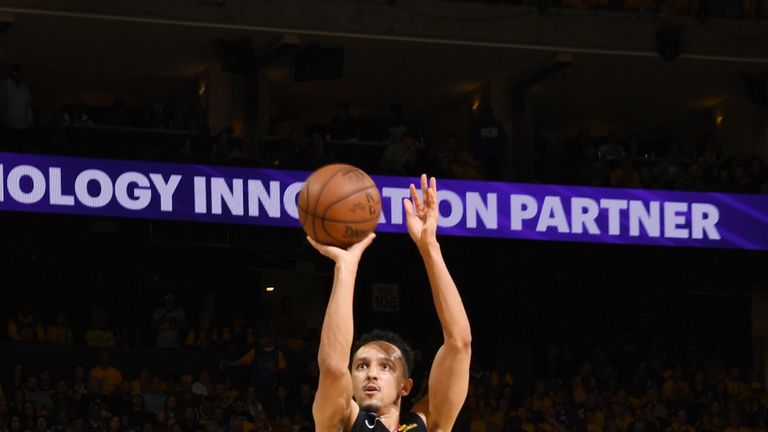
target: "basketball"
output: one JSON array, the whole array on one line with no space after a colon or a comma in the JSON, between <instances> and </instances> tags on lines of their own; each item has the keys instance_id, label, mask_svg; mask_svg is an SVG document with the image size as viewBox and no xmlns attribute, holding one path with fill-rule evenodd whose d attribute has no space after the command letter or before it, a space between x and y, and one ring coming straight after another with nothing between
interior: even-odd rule
<instances>
[{"instance_id":1,"label":"basketball","mask_svg":"<svg viewBox=\"0 0 768 432\"><path fill-rule=\"evenodd\" d=\"M318 169L308 177L298 196L298 211L301 224L308 236L319 243L345 248L361 240L376 228L381 210L381 201L379 192L373 180L361 169L345 164L331 164Z\"/></svg>"}]
</instances>

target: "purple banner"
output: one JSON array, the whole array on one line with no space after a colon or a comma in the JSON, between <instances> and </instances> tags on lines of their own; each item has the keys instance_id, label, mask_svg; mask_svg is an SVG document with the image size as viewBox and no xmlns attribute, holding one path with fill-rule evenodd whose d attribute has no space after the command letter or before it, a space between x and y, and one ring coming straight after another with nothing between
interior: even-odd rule
<instances>
[{"instance_id":1,"label":"purple banner","mask_svg":"<svg viewBox=\"0 0 768 432\"><path fill-rule=\"evenodd\" d=\"M441 235L476 236L537 240L753 249L768 249L768 196L583 187L451 180L438 180ZM57 213L293 227L299 229L296 198L309 172L110 160L0 153L0 210L46 213ZM382 214L377 232L405 232L402 198L408 197L408 185L419 178L373 176L382 195Z\"/></svg>"}]
</instances>

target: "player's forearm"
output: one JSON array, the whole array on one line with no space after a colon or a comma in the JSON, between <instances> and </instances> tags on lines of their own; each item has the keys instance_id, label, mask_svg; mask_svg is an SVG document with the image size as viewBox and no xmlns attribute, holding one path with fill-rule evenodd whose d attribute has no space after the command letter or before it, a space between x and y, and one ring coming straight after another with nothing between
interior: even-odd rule
<instances>
[{"instance_id":1,"label":"player's forearm","mask_svg":"<svg viewBox=\"0 0 768 432\"><path fill-rule=\"evenodd\" d=\"M350 351L353 340L354 331L353 326L353 303L354 285L356 277L357 266L352 264L336 263L333 286L322 327L318 358L320 370L344 370L348 369Z\"/></svg>"},{"instance_id":2,"label":"player's forearm","mask_svg":"<svg viewBox=\"0 0 768 432\"><path fill-rule=\"evenodd\" d=\"M444 334L445 343L462 349L470 349L471 343L471 328L460 295L445 263L438 242L418 248L424 261L432 292L433 300Z\"/></svg>"}]
</instances>

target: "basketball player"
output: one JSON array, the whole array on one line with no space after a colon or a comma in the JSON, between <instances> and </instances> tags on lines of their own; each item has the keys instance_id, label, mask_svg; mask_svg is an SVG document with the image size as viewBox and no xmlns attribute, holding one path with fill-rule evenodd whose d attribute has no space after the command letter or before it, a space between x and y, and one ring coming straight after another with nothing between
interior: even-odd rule
<instances>
[{"instance_id":1,"label":"basketball player","mask_svg":"<svg viewBox=\"0 0 768 432\"><path fill-rule=\"evenodd\" d=\"M469 322L458 291L443 260L436 236L438 213L435 178L427 179L426 175L421 175L422 200L418 197L414 184L410 185L411 200L404 199L407 228L423 259L430 283L434 302L443 331L443 343L436 355L431 368L426 396L415 404L410 413L401 413L402 400L412 390L413 382L409 377L412 365L412 353L400 338L388 331L363 338L359 347L350 356L353 340L353 294L357 268L363 252L374 241L374 233L346 250L309 241L319 252L335 261L334 281L323 324L318 356L320 373L319 384L312 409L317 432L347 431L384 432L450 431L467 396L471 350L471 334Z\"/></svg>"}]
</instances>

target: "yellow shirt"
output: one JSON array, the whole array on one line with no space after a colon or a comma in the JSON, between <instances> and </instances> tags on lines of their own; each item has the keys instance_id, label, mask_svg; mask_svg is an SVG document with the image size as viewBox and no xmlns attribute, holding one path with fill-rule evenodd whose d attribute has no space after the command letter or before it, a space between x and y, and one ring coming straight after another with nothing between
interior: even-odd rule
<instances>
[{"instance_id":1,"label":"yellow shirt","mask_svg":"<svg viewBox=\"0 0 768 432\"><path fill-rule=\"evenodd\" d=\"M541 398L537 398L535 395L533 398L533 403L532 410L538 412L543 413L547 409L551 408L552 404L551 400L547 395Z\"/></svg>"},{"instance_id":2,"label":"yellow shirt","mask_svg":"<svg viewBox=\"0 0 768 432\"><path fill-rule=\"evenodd\" d=\"M564 432L564 428L563 428L559 425L546 421L543 422L538 424L537 428L542 430L544 432Z\"/></svg>"},{"instance_id":3,"label":"yellow shirt","mask_svg":"<svg viewBox=\"0 0 768 432\"><path fill-rule=\"evenodd\" d=\"M628 415L624 415L619 417L614 417L614 420L619 430L624 431L626 431L631 423L634 421L632 417Z\"/></svg>"},{"instance_id":4,"label":"yellow shirt","mask_svg":"<svg viewBox=\"0 0 768 432\"><path fill-rule=\"evenodd\" d=\"M116 339L114 335L111 331L102 329L91 329L86 332L86 341L88 346L98 347L105 348L114 347L116 344Z\"/></svg>"},{"instance_id":5,"label":"yellow shirt","mask_svg":"<svg viewBox=\"0 0 768 432\"><path fill-rule=\"evenodd\" d=\"M100 380L102 384L102 392L105 394L112 394L122 381L122 376L120 371L115 368L110 366L105 368L103 367L97 366L90 371L90 379Z\"/></svg>"},{"instance_id":6,"label":"yellow shirt","mask_svg":"<svg viewBox=\"0 0 768 432\"><path fill-rule=\"evenodd\" d=\"M63 344L68 345L72 344L73 340L73 335L71 330L67 327L63 327L52 325L48 327L45 340L49 343L56 344Z\"/></svg>"}]
</instances>

